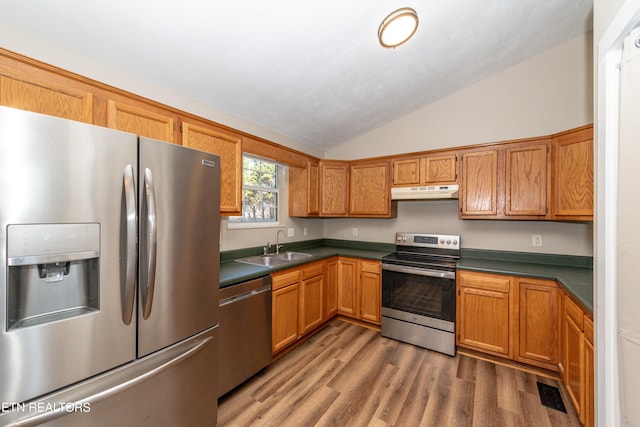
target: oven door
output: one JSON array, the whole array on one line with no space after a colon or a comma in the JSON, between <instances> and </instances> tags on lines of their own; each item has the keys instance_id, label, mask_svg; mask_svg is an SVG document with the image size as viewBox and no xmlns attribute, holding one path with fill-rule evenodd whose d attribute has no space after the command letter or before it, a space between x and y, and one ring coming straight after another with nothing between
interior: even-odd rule
<instances>
[{"instance_id":1,"label":"oven door","mask_svg":"<svg viewBox=\"0 0 640 427\"><path fill-rule=\"evenodd\" d=\"M383 312L389 313L393 318L393 313L410 313L440 321L444 325L443 329L451 329L455 320L455 271L444 271L403 266L392 264L382 264L382 304Z\"/></svg>"}]
</instances>

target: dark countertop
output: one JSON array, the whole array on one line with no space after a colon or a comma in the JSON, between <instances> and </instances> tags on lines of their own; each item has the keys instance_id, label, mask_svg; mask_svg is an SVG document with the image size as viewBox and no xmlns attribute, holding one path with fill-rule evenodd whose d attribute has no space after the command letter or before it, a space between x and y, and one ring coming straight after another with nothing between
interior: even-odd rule
<instances>
[{"instance_id":1,"label":"dark countertop","mask_svg":"<svg viewBox=\"0 0 640 427\"><path fill-rule=\"evenodd\" d=\"M587 310L593 314L593 258L588 257L497 251L490 251L471 249L463 249L461 259L458 264L459 269L537 278L557 281ZM234 259L260 254L261 247L226 252L221 255L220 274L220 288L226 287L269 274L333 256L342 256L378 260L394 251L395 245L366 242L348 241L329 239L320 239L311 241L287 244L283 250L310 253L312 257L272 267L268 267L236 262Z\"/></svg>"},{"instance_id":2,"label":"dark countertop","mask_svg":"<svg viewBox=\"0 0 640 427\"><path fill-rule=\"evenodd\" d=\"M486 272L544 279L555 280L559 283L589 312L593 314L593 262L592 257L581 257L561 255L531 254L527 253L472 250L463 250L462 257L458 265L458 269Z\"/></svg>"},{"instance_id":3,"label":"dark countertop","mask_svg":"<svg viewBox=\"0 0 640 427\"><path fill-rule=\"evenodd\" d=\"M396 246L391 245L367 242L356 242L327 239L321 239L308 242L293 243L285 246L281 251L294 251L307 253L312 255L312 257L272 267L268 267L236 262L232 260L259 254L255 249L229 252L221 255L220 274L220 288L222 288L276 272L337 255L367 259L378 260L394 251Z\"/></svg>"}]
</instances>

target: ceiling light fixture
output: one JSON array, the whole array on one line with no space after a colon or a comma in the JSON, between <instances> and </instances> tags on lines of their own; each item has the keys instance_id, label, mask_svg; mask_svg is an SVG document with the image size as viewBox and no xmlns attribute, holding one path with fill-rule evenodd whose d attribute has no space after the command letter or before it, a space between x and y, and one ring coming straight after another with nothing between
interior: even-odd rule
<instances>
[{"instance_id":1,"label":"ceiling light fixture","mask_svg":"<svg viewBox=\"0 0 640 427\"><path fill-rule=\"evenodd\" d=\"M404 43L412 37L416 31L418 26L418 17L416 11L411 8L405 7L397 10L388 15L381 23L378 30L378 36L380 44L386 48L394 48Z\"/></svg>"}]
</instances>

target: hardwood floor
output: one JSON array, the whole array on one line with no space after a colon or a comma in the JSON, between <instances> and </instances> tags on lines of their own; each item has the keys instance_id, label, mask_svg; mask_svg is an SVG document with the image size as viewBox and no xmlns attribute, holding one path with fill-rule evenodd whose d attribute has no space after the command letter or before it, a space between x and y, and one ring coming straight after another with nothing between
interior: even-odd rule
<instances>
[{"instance_id":1,"label":"hardwood floor","mask_svg":"<svg viewBox=\"0 0 640 427\"><path fill-rule=\"evenodd\" d=\"M581 426L564 391L562 395L568 414L541 405L536 381L559 387L557 381L459 354L452 357L382 337L378 332L340 320L334 320L323 330L290 352L245 383L220 399L218 413L219 426L450 426Z\"/></svg>"}]
</instances>

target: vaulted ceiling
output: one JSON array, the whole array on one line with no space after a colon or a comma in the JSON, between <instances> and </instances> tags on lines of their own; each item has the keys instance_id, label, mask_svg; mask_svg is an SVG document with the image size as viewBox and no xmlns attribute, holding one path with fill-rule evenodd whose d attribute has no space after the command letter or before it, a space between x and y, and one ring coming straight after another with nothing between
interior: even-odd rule
<instances>
[{"instance_id":1,"label":"vaulted ceiling","mask_svg":"<svg viewBox=\"0 0 640 427\"><path fill-rule=\"evenodd\" d=\"M270 0L183 0L179 2L166 0L66 0L62 2L47 0L0 0L0 24L42 39L74 54L103 63L248 122L264 127L299 142L324 150L381 126L498 71L592 29L592 0L409 0L401 3L387 0ZM377 41L377 29L383 18L398 7L411 7L417 11L420 21L416 34L409 42L395 49L384 49Z\"/></svg>"}]
</instances>

